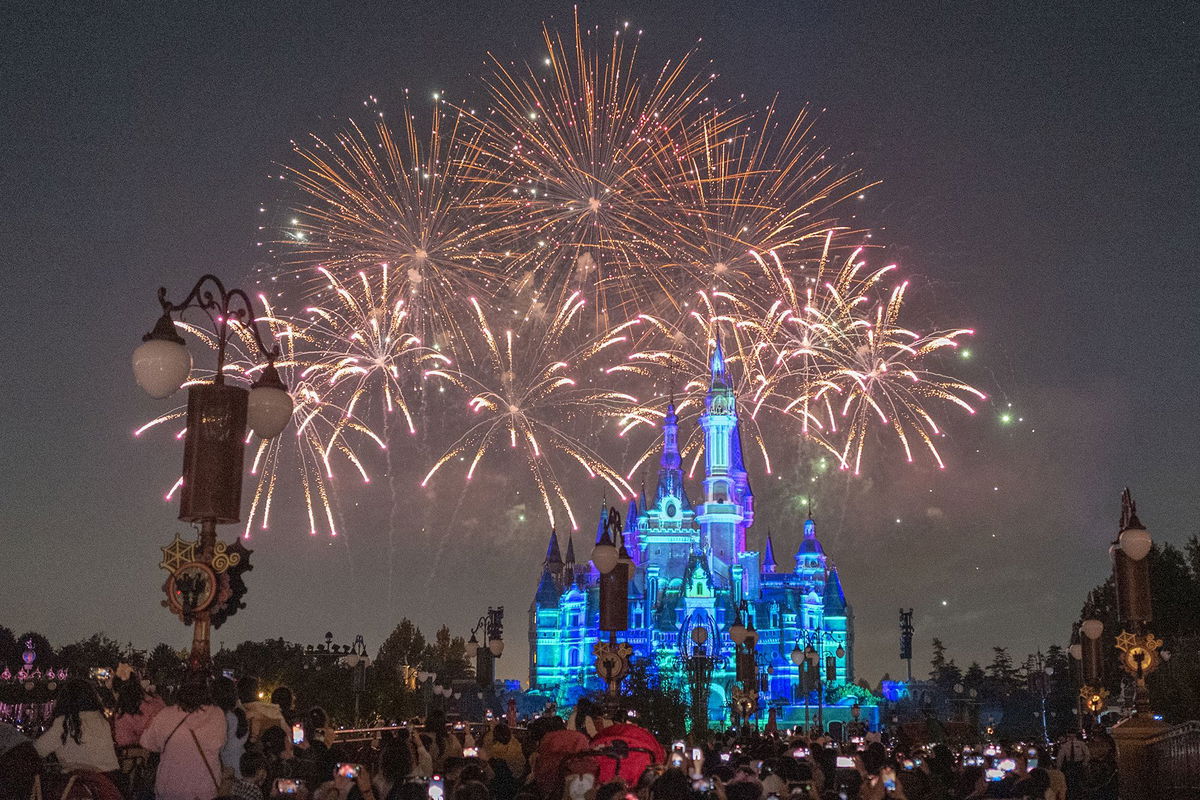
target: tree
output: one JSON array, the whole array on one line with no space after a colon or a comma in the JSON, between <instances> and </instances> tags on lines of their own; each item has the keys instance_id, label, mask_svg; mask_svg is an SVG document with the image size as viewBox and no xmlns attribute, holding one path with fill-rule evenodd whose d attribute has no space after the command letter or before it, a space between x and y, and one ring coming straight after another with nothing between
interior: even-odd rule
<instances>
[{"instance_id":1,"label":"tree","mask_svg":"<svg viewBox=\"0 0 1200 800\"><path fill-rule=\"evenodd\" d=\"M411 620L404 617L380 647L375 660L375 666L380 672L397 674L398 667L403 663L416 668L420 667L426 646L425 637Z\"/></svg>"},{"instance_id":2,"label":"tree","mask_svg":"<svg viewBox=\"0 0 1200 800\"><path fill-rule=\"evenodd\" d=\"M625 677L623 706L636 713L636 723L646 728L662 741L682 739L685 733L689 707L687 695L677 680L657 668L652 659L635 658L631 661L629 674Z\"/></svg>"},{"instance_id":3,"label":"tree","mask_svg":"<svg viewBox=\"0 0 1200 800\"><path fill-rule=\"evenodd\" d=\"M12 631L6 627L0 626L0 672L6 667L15 673L21 667L21 649Z\"/></svg>"},{"instance_id":4,"label":"tree","mask_svg":"<svg viewBox=\"0 0 1200 800\"><path fill-rule=\"evenodd\" d=\"M1017 686L1017 673L1007 649L996 645L993 649L994 657L992 663L986 668L987 686L993 695L1006 695L1012 692Z\"/></svg>"},{"instance_id":5,"label":"tree","mask_svg":"<svg viewBox=\"0 0 1200 800\"><path fill-rule=\"evenodd\" d=\"M933 641L933 656L931 662L931 668L930 678L943 694L950 695L953 691L953 687L959 684L962 679L962 673L955 663L953 659L947 660L946 655L946 647L940 639L935 637Z\"/></svg>"},{"instance_id":6,"label":"tree","mask_svg":"<svg viewBox=\"0 0 1200 800\"><path fill-rule=\"evenodd\" d=\"M450 685L453 681L467 679L473 676L473 670L466 656L465 641L462 637L451 637L448 626L442 626L437 632L434 642L426 646L421 658L427 671L435 673L437 682L441 685Z\"/></svg>"},{"instance_id":7,"label":"tree","mask_svg":"<svg viewBox=\"0 0 1200 800\"><path fill-rule=\"evenodd\" d=\"M63 646L57 653L57 660L60 665L66 667L75 675L86 675L90 669L97 667L115 668L118 664L128 659L129 648L101 633L97 633L88 638L75 643Z\"/></svg>"}]
</instances>

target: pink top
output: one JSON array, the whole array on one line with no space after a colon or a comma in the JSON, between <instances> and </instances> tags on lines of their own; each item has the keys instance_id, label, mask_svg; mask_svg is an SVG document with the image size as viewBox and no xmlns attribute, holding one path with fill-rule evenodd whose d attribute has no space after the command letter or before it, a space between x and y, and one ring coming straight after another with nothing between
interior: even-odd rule
<instances>
[{"instance_id":1,"label":"pink top","mask_svg":"<svg viewBox=\"0 0 1200 800\"><path fill-rule=\"evenodd\" d=\"M141 703L138 714L131 715L123 714L118 714L115 719L113 725L115 743L117 748L138 745L142 734L154 716L165 707L165 703L158 697L147 697Z\"/></svg>"},{"instance_id":2,"label":"pink top","mask_svg":"<svg viewBox=\"0 0 1200 800\"><path fill-rule=\"evenodd\" d=\"M226 733L225 714L217 706L207 705L189 714L177 706L168 706L155 715L141 737L141 745L148 750L162 753L155 783L156 800L211 800L217 795L217 783L221 777L221 765L219 752L225 741Z\"/></svg>"}]
</instances>

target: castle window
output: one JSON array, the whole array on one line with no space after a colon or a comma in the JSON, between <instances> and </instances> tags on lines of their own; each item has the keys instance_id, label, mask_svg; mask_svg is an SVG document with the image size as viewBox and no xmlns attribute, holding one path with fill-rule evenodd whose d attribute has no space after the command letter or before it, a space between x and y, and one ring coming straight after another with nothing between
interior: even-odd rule
<instances>
[{"instance_id":1,"label":"castle window","mask_svg":"<svg viewBox=\"0 0 1200 800\"><path fill-rule=\"evenodd\" d=\"M579 666L580 659L579 658L579 652L576 648L569 649L568 660L568 666L573 668Z\"/></svg>"}]
</instances>

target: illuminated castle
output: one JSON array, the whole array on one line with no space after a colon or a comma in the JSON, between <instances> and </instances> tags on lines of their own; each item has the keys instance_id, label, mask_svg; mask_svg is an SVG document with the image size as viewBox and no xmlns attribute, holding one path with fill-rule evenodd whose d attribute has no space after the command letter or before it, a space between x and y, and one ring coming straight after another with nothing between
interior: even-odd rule
<instances>
[{"instance_id":1,"label":"illuminated castle","mask_svg":"<svg viewBox=\"0 0 1200 800\"><path fill-rule=\"evenodd\" d=\"M684 487L675 408L669 404L663 422L662 450L655 493L630 503L624 526L624 543L635 565L630 582L628 630L618 636L633 647L636 658L651 658L658 669L678 669L680 636L700 624L719 632L723 661L714 668L709 707L712 719L726 719L734 674L733 644L726 635L743 600L747 606L742 622L757 629L760 704L778 706L781 720L803 720L805 699L791 655L795 646L816 648L822 676L832 674L834 689L853 680L853 616L836 571L823 551L811 519L798 526L793 570L780 571L771 534L767 532L762 553L747 549L747 532L754 520L755 500L744 464L735 397L718 342L711 359L711 383L699 421L704 437L705 470L697 503ZM567 687L602 688L594 668L593 645L599 640L599 573L587 560L577 563L573 540L567 541L565 556L553 531L530 611L530 686L558 693L560 702L571 702ZM825 719L849 720L849 697L842 709L827 709ZM806 697L814 713L818 698L814 690ZM602 535L605 515L602 508L597 536Z\"/></svg>"}]
</instances>

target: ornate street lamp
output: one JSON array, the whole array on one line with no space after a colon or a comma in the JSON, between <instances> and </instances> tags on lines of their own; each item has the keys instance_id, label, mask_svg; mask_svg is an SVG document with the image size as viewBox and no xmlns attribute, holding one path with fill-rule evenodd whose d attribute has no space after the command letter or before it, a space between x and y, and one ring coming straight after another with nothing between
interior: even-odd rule
<instances>
[{"instance_id":1,"label":"ornate street lamp","mask_svg":"<svg viewBox=\"0 0 1200 800\"><path fill-rule=\"evenodd\" d=\"M1116 648L1123 652L1120 660L1123 668L1134 681L1135 693L1135 713L1144 717L1151 717L1150 697L1145 678L1161 665L1162 659L1159 651L1164 643L1148 630L1152 615L1149 570L1147 558L1152 546L1151 536L1137 517L1136 506L1127 488L1122 496L1121 530L1111 549L1117 593L1119 615L1123 630L1116 636Z\"/></svg>"},{"instance_id":2,"label":"ornate street lamp","mask_svg":"<svg viewBox=\"0 0 1200 800\"><path fill-rule=\"evenodd\" d=\"M187 380L193 362L171 316L196 307L208 316L216 333L217 362L212 381L189 385L179 519L200 524L199 541L192 543L177 540L164 550L164 566L170 574L165 588L169 607L194 629L189 667L203 670L210 662L210 627L217 627L240 607L245 589L239 574L249 568L249 553L239 542L230 547L216 540L216 525L239 522L246 425L260 438L270 438L280 433L292 416L293 402L274 365L279 353L278 346L267 347L258 330L254 306L249 296L240 289L228 289L213 275L203 275L180 304L170 302L163 287L157 292L162 314L133 355L132 364L136 381L150 396L161 399L174 394ZM249 389L225 384L225 356L230 335L246 330L266 362Z\"/></svg>"},{"instance_id":3,"label":"ornate street lamp","mask_svg":"<svg viewBox=\"0 0 1200 800\"><path fill-rule=\"evenodd\" d=\"M617 633L628 630L628 587L633 564L624 544L620 514L615 507L610 507L604 529L593 550L592 561L600 573L599 586L599 629L608 633L608 642L599 641L594 645L595 669L606 685L606 695L610 704L615 705L622 680L628 672L632 649L629 643L617 643ZM614 542L620 542L619 548Z\"/></svg>"},{"instance_id":4,"label":"ornate street lamp","mask_svg":"<svg viewBox=\"0 0 1200 800\"><path fill-rule=\"evenodd\" d=\"M500 606L495 608L489 607L487 613L480 617L473 629L466 645L465 655L468 659L474 657L476 661L476 679L481 688L490 688L494 682L494 660L502 655L504 649L503 632L503 623L504 607ZM481 645L477 637L481 632L487 647Z\"/></svg>"}]
</instances>

